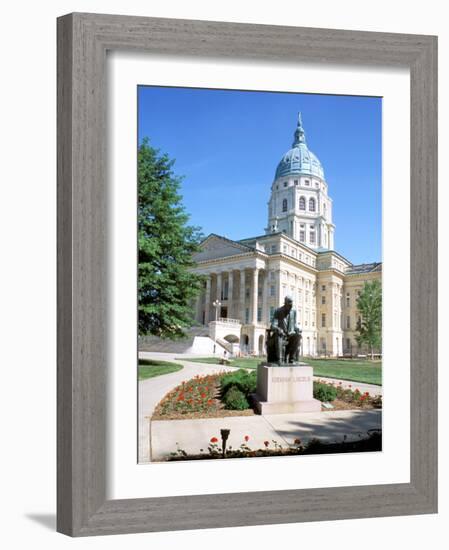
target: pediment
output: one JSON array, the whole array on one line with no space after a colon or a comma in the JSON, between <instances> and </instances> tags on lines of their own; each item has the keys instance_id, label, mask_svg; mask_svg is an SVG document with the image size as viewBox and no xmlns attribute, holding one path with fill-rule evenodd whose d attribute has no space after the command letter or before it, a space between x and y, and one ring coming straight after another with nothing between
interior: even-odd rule
<instances>
[{"instance_id":1,"label":"pediment","mask_svg":"<svg viewBox=\"0 0 449 550\"><path fill-rule=\"evenodd\" d=\"M194 260L198 262L227 257L246 253L252 250L251 248L221 236L212 234L201 243L201 251L194 255Z\"/></svg>"}]
</instances>

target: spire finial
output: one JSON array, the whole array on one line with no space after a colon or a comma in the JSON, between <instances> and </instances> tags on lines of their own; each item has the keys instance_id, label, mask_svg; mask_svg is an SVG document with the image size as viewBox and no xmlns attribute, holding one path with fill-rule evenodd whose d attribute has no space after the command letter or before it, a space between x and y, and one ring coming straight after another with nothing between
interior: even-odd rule
<instances>
[{"instance_id":1,"label":"spire finial","mask_svg":"<svg viewBox=\"0 0 449 550\"><path fill-rule=\"evenodd\" d=\"M305 143L305 134L302 123L302 115L300 111L298 113L297 127L294 134L294 137L293 148L301 143Z\"/></svg>"}]
</instances>

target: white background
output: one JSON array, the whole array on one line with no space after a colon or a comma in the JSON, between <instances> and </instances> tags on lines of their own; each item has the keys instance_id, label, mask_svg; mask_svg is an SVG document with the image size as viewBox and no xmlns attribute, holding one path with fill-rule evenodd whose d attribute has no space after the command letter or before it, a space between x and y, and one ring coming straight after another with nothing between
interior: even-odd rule
<instances>
[{"instance_id":1,"label":"white background","mask_svg":"<svg viewBox=\"0 0 449 550\"><path fill-rule=\"evenodd\" d=\"M378 0L374 3L322 0L306 3L279 0L264 7L261 1L225 2L166 0L158 5L144 1L61 1L57 2L10 2L2 11L1 56L2 78L1 93L1 186L3 194L0 203L1 243L1 346L2 390L0 400L2 424L1 437L2 482L1 489L2 545L8 548L31 545L50 549L69 547L121 548L125 544L138 548L158 549L178 545L188 548L207 545L217 548L248 545L268 548L280 543L307 546L382 548L396 542L413 549L438 543L438 537L446 538L448 508L447 439L448 412L443 399L449 378L444 363L440 373L440 513L433 516L373 519L172 533L135 535L71 540L54 532L55 496L55 388L56 384L55 367L55 158L56 144L55 129L56 55L55 17L68 12L80 11L219 20L412 33L439 34L440 66L439 70L440 98L449 98L449 39L443 2L430 0L426 3ZM448 220L441 216L440 235L441 313L448 308L445 280L447 245L443 237L449 233ZM440 101L440 157L448 150L447 103ZM446 183L449 179L447 163L442 162L440 170L440 206L449 198ZM445 314L441 314L440 356L443 357L445 331L448 327Z\"/></svg>"}]
</instances>

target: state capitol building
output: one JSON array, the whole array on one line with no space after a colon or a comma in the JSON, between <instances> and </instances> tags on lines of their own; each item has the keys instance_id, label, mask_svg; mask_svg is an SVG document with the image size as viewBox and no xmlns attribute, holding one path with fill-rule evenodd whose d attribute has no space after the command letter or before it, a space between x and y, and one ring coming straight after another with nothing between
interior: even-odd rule
<instances>
[{"instance_id":1,"label":"state capitol building","mask_svg":"<svg viewBox=\"0 0 449 550\"><path fill-rule=\"evenodd\" d=\"M286 295L291 295L302 332L302 354L308 356L354 354L361 352L355 338L359 315L356 305L358 295L366 281L381 280L382 263L355 265L334 250L335 225L332 220L333 205L321 162L308 147L302 121L299 114L292 146L282 157L277 167L268 204L268 222L264 234L235 241L216 234L209 235L201 244L201 251L193 256L197 266L192 271L206 276L204 287L196 302L195 319L197 324L209 326L209 336L228 349L239 349L247 353L265 354L265 334L275 309L281 305Z\"/></svg>"}]
</instances>

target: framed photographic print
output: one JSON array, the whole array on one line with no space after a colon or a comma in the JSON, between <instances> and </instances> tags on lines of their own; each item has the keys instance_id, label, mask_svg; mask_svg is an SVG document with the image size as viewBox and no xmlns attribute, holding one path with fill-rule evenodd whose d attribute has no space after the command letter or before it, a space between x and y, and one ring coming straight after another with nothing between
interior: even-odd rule
<instances>
[{"instance_id":1,"label":"framed photographic print","mask_svg":"<svg viewBox=\"0 0 449 550\"><path fill-rule=\"evenodd\" d=\"M58 19L58 531L74 536L280 523L435 512L437 503L436 428L436 156L436 37L85 14L71 14Z\"/></svg>"}]
</instances>

